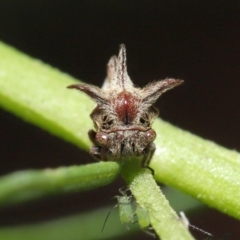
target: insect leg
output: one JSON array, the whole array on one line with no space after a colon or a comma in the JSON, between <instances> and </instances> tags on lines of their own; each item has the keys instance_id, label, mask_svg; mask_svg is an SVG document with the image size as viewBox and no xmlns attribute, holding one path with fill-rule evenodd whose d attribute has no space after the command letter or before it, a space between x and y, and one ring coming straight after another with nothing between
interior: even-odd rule
<instances>
[{"instance_id":1,"label":"insect leg","mask_svg":"<svg viewBox=\"0 0 240 240\"><path fill-rule=\"evenodd\" d=\"M141 163L142 168L148 168L152 173L152 175L154 175L154 171L153 169L149 167L149 164L155 151L156 147L154 143L149 144L147 147L146 147L144 151L145 151L145 153Z\"/></svg>"}]
</instances>

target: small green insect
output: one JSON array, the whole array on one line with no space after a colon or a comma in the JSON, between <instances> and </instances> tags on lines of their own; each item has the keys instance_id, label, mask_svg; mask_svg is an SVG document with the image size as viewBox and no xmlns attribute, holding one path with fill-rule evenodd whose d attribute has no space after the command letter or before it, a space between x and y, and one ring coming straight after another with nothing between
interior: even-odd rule
<instances>
[{"instance_id":1,"label":"small green insect","mask_svg":"<svg viewBox=\"0 0 240 240\"><path fill-rule=\"evenodd\" d=\"M120 189L121 196L117 196L119 211L120 219L123 224L126 224L138 222L138 223L143 230L148 230L151 224L150 221L150 217L148 212L145 208L140 206L136 201L132 195L128 196L126 192L129 190L124 191Z\"/></svg>"},{"instance_id":2,"label":"small green insect","mask_svg":"<svg viewBox=\"0 0 240 240\"><path fill-rule=\"evenodd\" d=\"M136 201L132 195L128 195L127 192L130 189L118 189L121 194L120 196L116 196L117 202L117 203L114 208L118 207L119 211L119 215L121 223L125 225L128 230L129 228L129 224L136 223L136 222L140 225L141 229L142 229L148 233L150 232L151 225L150 222L150 218L147 210L139 205ZM102 229L102 232L104 228L112 210L108 213Z\"/></svg>"},{"instance_id":3,"label":"small green insect","mask_svg":"<svg viewBox=\"0 0 240 240\"><path fill-rule=\"evenodd\" d=\"M118 207L119 209L119 215L121 223L125 225L127 229L129 229L128 225L129 223L133 223L135 222L134 217L135 214L134 213L132 202L132 195L128 196L126 192L130 189L123 190L121 187L118 191L122 194L119 196L115 196L116 200L117 198L117 203L109 212L105 220L103 226L102 231L103 233L104 228L109 217L113 209Z\"/></svg>"},{"instance_id":4,"label":"small green insect","mask_svg":"<svg viewBox=\"0 0 240 240\"><path fill-rule=\"evenodd\" d=\"M132 202L132 198L131 194L129 197L126 193L126 191L122 191L121 189L119 190L122 195L120 196L116 196L118 202L117 206L119 207L119 214L121 223L126 225L127 229L129 223L134 223L134 211Z\"/></svg>"},{"instance_id":5,"label":"small green insect","mask_svg":"<svg viewBox=\"0 0 240 240\"><path fill-rule=\"evenodd\" d=\"M151 225L150 218L148 211L144 208L142 207L138 204L137 203L136 211L135 211L138 221L138 222L140 226L143 230L147 230Z\"/></svg>"}]
</instances>

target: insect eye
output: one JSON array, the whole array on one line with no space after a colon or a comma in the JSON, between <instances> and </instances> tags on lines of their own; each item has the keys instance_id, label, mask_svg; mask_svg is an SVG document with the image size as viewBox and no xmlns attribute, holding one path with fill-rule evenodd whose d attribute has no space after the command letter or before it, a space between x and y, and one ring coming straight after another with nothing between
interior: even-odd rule
<instances>
[{"instance_id":1,"label":"insect eye","mask_svg":"<svg viewBox=\"0 0 240 240\"><path fill-rule=\"evenodd\" d=\"M150 129L150 130L146 132L146 138L149 139L147 140L151 142L155 140L156 136L156 132L154 130Z\"/></svg>"},{"instance_id":2,"label":"insect eye","mask_svg":"<svg viewBox=\"0 0 240 240\"><path fill-rule=\"evenodd\" d=\"M96 135L96 140L98 143L99 144L102 146L106 145L107 144L107 140L108 138L107 134L100 132L99 131Z\"/></svg>"}]
</instances>

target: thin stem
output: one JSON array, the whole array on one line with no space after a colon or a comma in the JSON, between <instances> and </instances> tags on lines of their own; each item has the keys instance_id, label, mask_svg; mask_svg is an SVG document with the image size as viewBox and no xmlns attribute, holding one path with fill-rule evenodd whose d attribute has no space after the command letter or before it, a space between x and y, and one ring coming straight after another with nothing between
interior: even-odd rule
<instances>
[{"instance_id":1,"label":"thin stem","mask_svg":"<svg viewBox=\"0 0 240 240\"><path fill-rule=\"evenodd\" d=\"M109 184L118 176L120 169L119 165L114 162L101 162L99 163L90 164L82 166L60 167L56 169L34 170L29 170L16 172L0 178L0 204L11 204L38 198L49 195L60 193L64 193L78 191L84 191L92 189Z\"/></svg>"},{"instance_id":2,"label":"thin stem","mask_svg":"<svg viewBox=\"0 0 240 240\"><path fill-rule=\"evenodd\" d=\"M230 215L240 219L240 173L240 155L237 151L229 150L220 146L215 143L201 138L186 131L180 129L164 121L156 121L155 126L154 126L158 133L156 141L157 148L153 159L150 166L155 170L155 177L157 181L164 183L180 190L194 197L210 206Z\"/></svg>"},{"instance_id":3,"label":"thin stem","mask_svg":"<svg viewBox=\"0 0 240 240\"><path fill-rule=\"evenodd\" d=\"M162 193L159 187L156 183L151 173L148 169L143 169L138 166L140 166L139 162L134 159L125 162L122 169L121 173L138 204L149 214L151 226L152 226L159 237L163 240L192 240L194 239L191 235L186 227L181 221L178 216L170 206L168 201Z\"/></svg>"}]
</instances>

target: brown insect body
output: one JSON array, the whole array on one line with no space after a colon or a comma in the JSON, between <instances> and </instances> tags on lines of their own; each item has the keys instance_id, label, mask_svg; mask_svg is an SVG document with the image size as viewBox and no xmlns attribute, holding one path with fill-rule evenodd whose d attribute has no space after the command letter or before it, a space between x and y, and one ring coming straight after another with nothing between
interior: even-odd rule
<instances>
[{"instance_id":1,"label":"brown insect body","mask_svg":"<svg viewBox=\"0 0 240 240\"><path fill-rule=\"evenodd\" d=\"M153 105L162 93L182 83L182 80L174 79L167 79L151 83L142 89L135 87L129 77L127 72L126 59L126 50L123 44L120 46L119 57L113 56L110 60L107 67L107 78L104 83L102 89L92 85L86 84L74 84L67 87L70 88L75 88L87 94L98 104L90 115L94 123L95 130L89 130L89 136L94 145L91 148L90 153L100 160L111 160L115 161L120 159L124 159L133 156L143 156L142 166L147 167L155 150L155 145L153 142L156 136L155 132L151 127L154 119L158 116L159 112Z\"/></svg>"}]
</instances>

